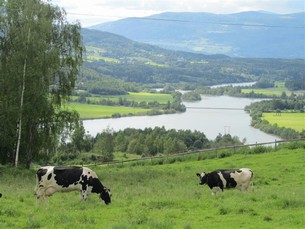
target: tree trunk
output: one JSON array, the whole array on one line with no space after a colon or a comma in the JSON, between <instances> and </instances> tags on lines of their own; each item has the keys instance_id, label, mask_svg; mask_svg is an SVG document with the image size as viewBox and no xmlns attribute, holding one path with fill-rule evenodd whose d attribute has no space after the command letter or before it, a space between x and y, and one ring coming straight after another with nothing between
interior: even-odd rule
<instances>
[{"instance_id":1,"label":"tree trunk","mask_svg":"<svg viewBox=\"0 0 305 229\"><path fill-rule=\"evenodd\" d=\"M16 149L15 160L15 167L18 167L19 154L21 138L22 127L22 123L23 105L24 100L25 84L25 76L27 60L27 55L26 55L24 63L23 74L22 87L20 103L20 113L19 118L18 133L17 145Z\"/></svg>"},{"instance_id":2,"label":"tree trunk","mask_svg":"<svg viewBox=\"0 0 305 229\"><path fill-rule=\"evenodd\" d=\"M27 55L29 40L30 42L30 27L29 27L27 39L27 44L25 56L24 61L23 69L22 84L22 88L20 102L20 108L19 123L17 131L18 131L18 135L16 151L15 158L15 167L19 167L18 166L19 155L21 138L22 128L22 122L23 106L24 100L25 86L25 82L27 65L27 61L28 55Z\"/></svg>"}]
</instances>

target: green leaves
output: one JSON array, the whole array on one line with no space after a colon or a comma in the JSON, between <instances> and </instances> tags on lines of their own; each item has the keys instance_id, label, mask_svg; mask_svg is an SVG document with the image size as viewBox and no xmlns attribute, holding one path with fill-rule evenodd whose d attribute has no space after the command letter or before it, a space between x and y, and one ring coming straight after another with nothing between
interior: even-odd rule
<instances>
[{"instance_id":1,"label":"green leaves","mask_svg":"<svg viewBox=\"0 0 305 229\"><path fill-rule=\"evenodd\" d=\"M76 79L82 60L83 47L79 24L71 24L67 22L65 11L42 0L28 0L24 1L12 0L0 1L0 8L2 12L0 18L0 92L0 111L0 124L1 136L6 140L0 147L0 154L5 149L5 155L0 155L1 162L7 162L6 158L13 158L15 154L15 146L19 152L20 144L20 160L28 167L33 158L38 158L42 153L51 154L55 147L58 137L68 124L77 121L78 117L71 113L62 109L62 105L68 100L73 91ZM20 138L17 145L16 132L20 133Z\"/></svg>"}]
</instances>

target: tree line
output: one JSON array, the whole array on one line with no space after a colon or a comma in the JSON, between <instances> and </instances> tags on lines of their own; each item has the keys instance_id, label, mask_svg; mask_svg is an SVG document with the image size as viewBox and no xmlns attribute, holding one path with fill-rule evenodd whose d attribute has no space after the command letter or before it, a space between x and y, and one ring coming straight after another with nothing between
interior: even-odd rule
<instances>
[{"instance_id":1,"label":"tree line","mask_svg":"<svg viewBox=\"0 0 305 229\"><path fill-rule=\"evenodd\" d=\"M82 151L91 156L89 160L93 161L98 160L104 162L113 161L115 152L119 152L129 154L134 154L143 157L147 156L166 155L174 154L193 150L206 149L216 147L232 145L240 145L244 143L244 141L240 141L238 137L233 137L229 134L224 135L220 134L213 140L209 140L203 132L197 131L172 129L168 130L163 127L148 128L142 129L129 128L118 131L114 131L111 129L107 129L93 137L86 134L81 122L79 126L72 135L71 142L63 142L56 156L49 158L57 163L62 163L67 160L76 159Z\"/></svg>"}]
</instances>

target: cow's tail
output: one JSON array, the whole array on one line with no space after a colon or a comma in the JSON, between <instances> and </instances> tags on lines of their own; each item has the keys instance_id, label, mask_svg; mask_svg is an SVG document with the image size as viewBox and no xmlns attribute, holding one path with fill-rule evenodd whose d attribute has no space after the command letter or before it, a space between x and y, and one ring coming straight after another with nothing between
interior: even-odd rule
<instances>
[{"instance_id":1,"label":"cow's tail","mask_svg":"<svg viewBox=\"0 0 305 229\"><path fill-rule=\"evenodd\" d=\"M252 170L250 170L251 172L251 190L253 193L254 189L254 174Z\"/></svg>"}]
</instances>

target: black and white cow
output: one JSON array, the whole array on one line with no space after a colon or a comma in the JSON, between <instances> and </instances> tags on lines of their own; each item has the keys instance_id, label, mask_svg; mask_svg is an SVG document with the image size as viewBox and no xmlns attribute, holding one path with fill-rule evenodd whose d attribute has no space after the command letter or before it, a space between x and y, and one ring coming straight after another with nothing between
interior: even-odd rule
<instances>
[{"instance_id":1,"label":"black and white cow","mask_svg":"<svg viewBox=\"0 0 305 229\"><path fill-rule=\"evenodd\" d=\"M240 168L242 169L232 170L218 170L208 173L204 173L204 172L195 174L200 178L200 183L198 184L202 185L207 184L210 188L212 191L212 195L216 195L217 191L219 190L223 191L224 188L236 188L241 190L242 191L248 191L250 186L251 180L252 182L252 188L253 186L253 179L254 179L252 170L251 169L245 168Z\"/></svg>"},{"instance_id":2,"label":"black and white cow","mask_svg":"<svg viewBox=\"0 0 305 229\"><path fill-rule=\"evenodd\" d=\"M36 175L37 180L37 184L35 190L35 194L38 201L42 196L45 200L47 196L50 196L56 192L61 191L72 191L77 190L81 192L81 199L86 200L89 193L95 193L99 194L99 198L103 200L107 206L111 201L111 194L109 189L102 185L95 172L88 168L84 167L62 167L46 166L38 169Z\"/></svg>"}]
</instances>

